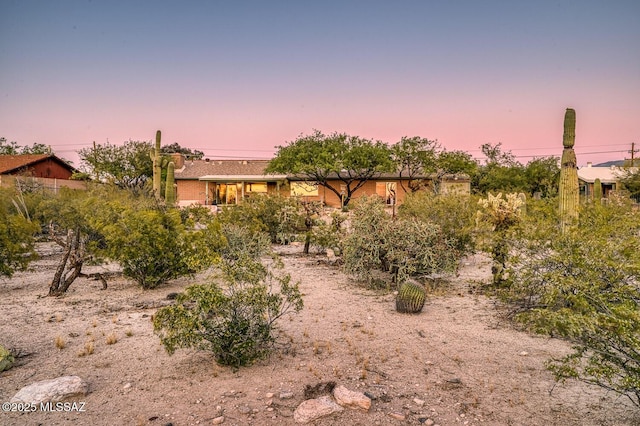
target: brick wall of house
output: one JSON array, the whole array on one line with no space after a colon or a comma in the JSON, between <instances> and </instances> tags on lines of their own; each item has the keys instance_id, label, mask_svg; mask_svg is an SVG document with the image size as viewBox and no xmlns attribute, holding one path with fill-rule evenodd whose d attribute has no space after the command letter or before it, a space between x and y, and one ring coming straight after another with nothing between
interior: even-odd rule
<instances>
[{"instance_id":1,"label":"brick wall of house","mask_svg":"<svg viewBox=\"0 0 640 426\"><path fill-rule=\"evenodd\" d=\"M204 181L192 180L177 180L177 198L180 205L187 205L195 203L201 204L205 204L206 195L205 197L206 184ZM387 182L394 182L396 189L396 197L395 204L402 204L406 198L406 194L398 179L389 179L387 180L369 180L353 194L351 203L356 199L364 194L371 196L376 194L385 199L385 188L383 184ZM318 196L303 197L307 201L322 201L327 206L337 208L341 208L341 201L339 196L329 189L322 186L318 186ZM447 183L443 182L442 193L469 193L469 181L461 181L463 182ZM290 187L287 183L280 185L280 194L287 196L291 196ZM215 182L209 182L209 203L213 203L214 200ZM274 194L278 192L276 183L270 182L267 187L268 194ZM341 181L335 180L329 184L339 192L341 191Z\"/></svg>"},{"instance_id":2,"label":"brick wall of house","mask_svg":"<svg viewBox=\"0 0 640 426\"><path fill-rule=\"evenodd\" d=\"M199 204L205 204L206 197L205 192L206 186L205 182L196 180L176 180L177 190L177 200L180 205ZM209 190L212 191L213 184L210 183L210 187Z\"/></svg>"}]
</instances>

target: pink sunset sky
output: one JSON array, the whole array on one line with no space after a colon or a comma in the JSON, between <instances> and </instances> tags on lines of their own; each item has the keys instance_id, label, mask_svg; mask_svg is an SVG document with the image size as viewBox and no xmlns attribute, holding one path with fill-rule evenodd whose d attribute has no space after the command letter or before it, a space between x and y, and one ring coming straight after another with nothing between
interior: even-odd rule
<instances>
[{"instance_id":1,"label":"pink sunset sky","mask_svg":"<svg viewBox=\"0 0 640 426\"><path fill-rule=\"evenodd\" d=\"M632 141L640 149L640 1L549 1L527 2L497 1L302 2L142 1L3 1L0 15L0 136L27 146L35 142L50 145L56 154L79 165L77 150L95 143L120 144L127 140L153 140L156 129L163 131L163 144L176 143L203 151L210 158L271 158L276 148L316 129L326 133L343 132L392 144L405 135L437 139L446 150L464 150L481 160L480 145L501 143L524 163L536 156L561 155L564 108L571 107L577 111L576 148L579 165L628 158Z\"/></svg>"}]
</instances>

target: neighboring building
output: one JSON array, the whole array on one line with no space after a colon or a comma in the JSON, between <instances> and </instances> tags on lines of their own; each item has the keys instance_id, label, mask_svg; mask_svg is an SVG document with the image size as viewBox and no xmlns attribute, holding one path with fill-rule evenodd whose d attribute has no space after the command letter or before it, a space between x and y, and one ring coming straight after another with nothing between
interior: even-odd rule
<instances>
[{"instance_id":1,"label":"neighboring building","mask_svg":"<svg viewBox=\"0 0 640 426\"><path fill-rule=\"evenodd\" d=\"M23 155L0 155L0 186L6 187L11 186L15 186L16 180L20 180L29 184L37 184L49 189L57 190L58 187L65 186L75 188L84 188L85 184L82 182L70 180L72 175L78 171L65 161L55 155L49 154L25 154Z\"/></svg>"},{"instance_id":2,"label":"neighboring building","mask_svg":"<svg viewBox=\"0 0 640 426\"><path fill-rule=\"evenodd\" d=\"M301 197L310 201L320 201L330 207L341 207L342 201L334 192L327 188L292 175L276 174L266 174L265 170L269 164L268 160L185 160L182 156L174 155L178 205L184 206L193 204L210 205L233 205L254 194L267 193ZM379 195L389 204L400 204L404 201L405 195L398 174L386 174L368 181L354 194L354 198L364 195ZM463 175L448 175L443 178L441 185L441 193L470 193L470 179ZM343 183L337 176L328 183L340 192L346 191Z\"/></svg>"},{"instance_id":3,"label":"neighboring building","mask_svg":"<svg viewBox=\"0 0 640 426\"><path fill-rule=\"evenodd\" d=\"M599 179L602 186L602 193L604 198L607 198L611 191L615 191L620 189L620 181L628 171L634 171L638 169L637 167L631 168L624 168L615 166L603 167L595 167L588 163L586 167L582 167L578 169L578 176L580 192L580 195L590 198L592 198L594 193L594 184L596 179Z\"/></svg>"}]
</instances>

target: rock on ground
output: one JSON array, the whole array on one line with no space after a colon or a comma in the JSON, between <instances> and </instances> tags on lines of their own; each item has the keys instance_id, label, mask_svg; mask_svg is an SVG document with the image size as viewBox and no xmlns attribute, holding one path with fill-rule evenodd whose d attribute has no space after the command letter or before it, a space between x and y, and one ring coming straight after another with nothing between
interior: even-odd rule
<instances>
[{"instance_id":1,"label":"rock on ground","mask_svg":"<svg viewBox=\"0 0 640 426\"><path fill-rule=\"evenodd\" d=\"M359 408L368 411L371 406L371 399L362 393L360 392L352 391L341 385L334 388L333 395L337 403L342 406L353 408Z\"/></svg>"},{"instance_id":2,"label":"rock on ground","mask_svg":"<svg viewBox=\"0 0 640 426\"><path fill-rule=\"evenodd\" d=\"M88 384L77 376L64 376L58 378L40 381L24 387L18 391L10 402L16 402L33 403L37 404L45 402L58 402L70 397L86 395L88 392Z\"/></svg>"},{"instance_id":3,"label":"rock on ground","mask_svg":"<svg viewBox=\"0 0 640 426\"><path fill-rule=\"evenodd\" d=\"M331 399L331 397L326 395L321 397L304 401L298 406L294 412L294 418L295 422L304 424L309 423L321 418L343 410L343 408Z\"/></svg>"}]
</instances>

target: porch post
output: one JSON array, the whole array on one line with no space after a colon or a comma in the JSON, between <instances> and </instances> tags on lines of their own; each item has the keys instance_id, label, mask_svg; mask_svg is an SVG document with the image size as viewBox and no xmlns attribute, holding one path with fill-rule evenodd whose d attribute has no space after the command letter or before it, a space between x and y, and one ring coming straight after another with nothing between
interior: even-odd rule
<instances>
[{"instance_id":1,"label":"porch post","mask_svg":"<svg viewBox=\"0 0 640 426\"><path fill-rule=\"evenodd\" d=\"M209 205L209 188L208 181L205 181L205 205Z\"/></svg>"}]
</instances>

